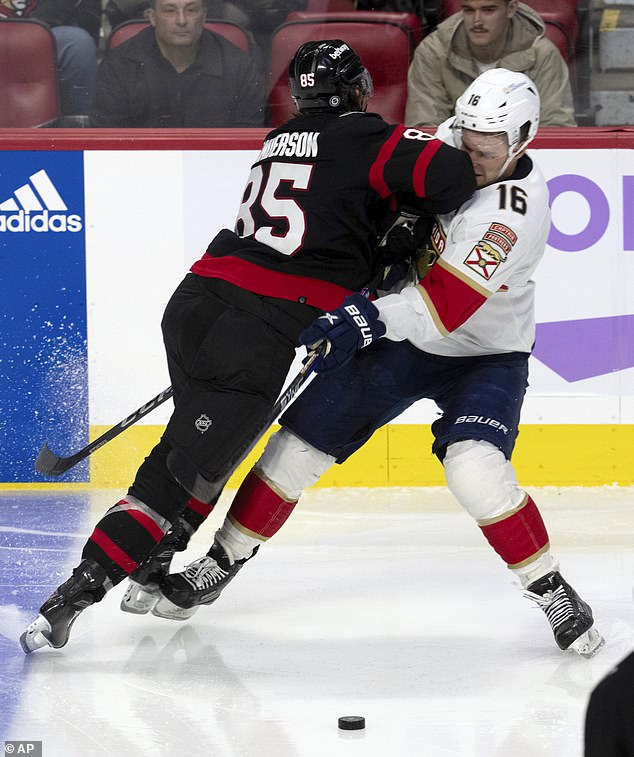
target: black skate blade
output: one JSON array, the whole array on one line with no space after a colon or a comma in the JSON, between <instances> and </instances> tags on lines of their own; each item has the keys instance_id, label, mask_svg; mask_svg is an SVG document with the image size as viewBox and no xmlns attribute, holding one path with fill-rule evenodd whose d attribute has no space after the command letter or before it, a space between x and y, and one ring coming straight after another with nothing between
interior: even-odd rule
<instances>
[{"instance_id":1,"label":"black skate blade","mask_svg":"<svg viewBox=\"0 0 634 757\"><path fill-rule=\"evenodd\" d=\"M42 474L50 476L59 476L71 468L76 463L75 456L67 457L58 456L50 448L47 443L41 449L35 462L35 470Z\"/></svg>"}]
</instances>

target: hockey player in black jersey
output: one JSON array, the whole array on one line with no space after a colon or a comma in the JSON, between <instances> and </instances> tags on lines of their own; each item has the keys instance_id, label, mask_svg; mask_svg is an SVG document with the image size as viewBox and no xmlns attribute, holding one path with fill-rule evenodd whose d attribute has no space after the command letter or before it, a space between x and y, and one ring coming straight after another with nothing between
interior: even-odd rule
<instances>
[{"instance_id":1,"label":"hockey player in black jersey","mask_svg":"<svg viewBox=\"0 0 634 757\"><path fill-rule=\"evenodd\" d=\"M166 307L162 327L175 407L162 438L140 467L126 496L110 508L96 525L72 574L41 606L39 616L19 638L26 653L47 645L58 649L66 644L72 624L83 609L103 598L109 588L131 575L132 580L121 607L141 614L153 608L159 596L158 586L175 550L184 548L190 535L210 512L231 472L229 462L248 441L275 403L294 357L299 334L319 315L340 305L345 297L371 284L384 266L376 243L380 217L402 197L420 213L446 213L458 207L475 191L475 176L468 155L415 129L387 123L378 115L364 112L372 91L371 77L354 51L341 39L303 44L290 62L289 82L299 115L269 134L249 175L234 230L220 232L178 287ZM240 566L221 563L234 573Z\"/></svg>"}]
</instances>

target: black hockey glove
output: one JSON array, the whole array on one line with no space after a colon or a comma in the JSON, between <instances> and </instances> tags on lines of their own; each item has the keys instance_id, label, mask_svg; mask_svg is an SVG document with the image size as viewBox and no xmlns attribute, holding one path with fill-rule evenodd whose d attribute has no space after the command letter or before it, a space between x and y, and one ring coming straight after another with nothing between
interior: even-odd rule
<instances>
[{"instance_id":1,"label":"black hockey glove","mask_svg":"<svg viewBox=\"0 0 634 757\"><path fill-rule=\"evenodd\" d=\"M383 233L378 246L379 259L384 266L394 265L401 262L415 259L417 252L427 243L434 221L434 217L415 210L404 208L398 213L387 216L383 219L383 225L390 218L389 226Z\"/></svg>"},{"instance_id":2,"label":"black hockey glove","mask_svg":"<svg viewBox=\"0 0 634 757\"><path fill-rule=\"evenodd\" d=\"M386 333L386 327L379 319L379 310L361 294L354 294L347 297L340 307L319 317L306 329L299 336L300 343L312 349L325 339L330 347L316 368L316 372L325 373L340 367L349 362L357 351L367 346Z\"/></svg>"},{"instance_id":3,"label":"black hockey glove","mask_svg":"<svg viewBox=\"0 0 634 757\"><path fill-rule=\"evenodd\" d=\"M376 286L376 290L387 292L398 284L402 284L409 274L410 268L418 268L426 246L429 242L429 237L434 221L434 217L404 208L392 220L391 224L384 233L377 249L380 263L384 265L383 274ZM419 274L419 279L424 276Z\"/></svg>"}]
</instances>

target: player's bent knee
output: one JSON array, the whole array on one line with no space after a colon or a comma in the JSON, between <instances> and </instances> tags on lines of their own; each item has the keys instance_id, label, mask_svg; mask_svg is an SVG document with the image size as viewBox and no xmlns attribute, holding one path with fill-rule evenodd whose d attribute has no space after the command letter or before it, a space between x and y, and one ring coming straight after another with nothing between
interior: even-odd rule
<instances>
[{"instance_id":1,"label":"player's bent knee","mask_svg":"<svg viewBox=\"0 0 634 757\"><path fill-rule=\"evenodd\" d=\"M489 442L480 440L466 440L449 444L443 463L446 481L450 490L465 510L477 521L498 516L518 506L525 499L525 493L519 486L512 466L501 450Z\"/></svg>"},{"instance_id":2,"label":"player's bent knee","mask_svg":"<svg viewBox=\"0 0 634 757\"><path fill-rule=\"evenodd\" d=\"M334 462L335 458L318 450L285 428L271 436L262 455L257 464L258 470L274 484L279 493L289 500L297 500L301 495L303 489L316 483Z\"/></svg>"}]
</instances>

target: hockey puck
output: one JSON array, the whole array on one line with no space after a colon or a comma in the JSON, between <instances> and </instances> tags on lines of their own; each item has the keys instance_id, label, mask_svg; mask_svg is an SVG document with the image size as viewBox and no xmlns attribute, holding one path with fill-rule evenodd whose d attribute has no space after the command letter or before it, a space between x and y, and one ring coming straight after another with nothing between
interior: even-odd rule
<instances>
[{"instance_id":1,"label":"hockey puck","mask_svg":"<svg viewBox=\"0 0 634 757\"><path fill-rule=\"evenodd\" d=\"M360 730L365 728L365 718L361 716L343 716L338 718L338 725L339 729L344 730Z\"/></svg>"}]
</instances>

